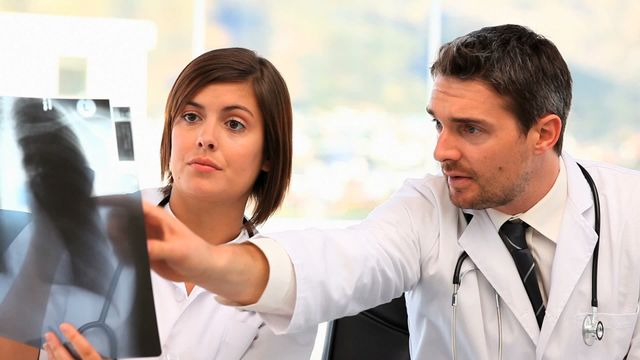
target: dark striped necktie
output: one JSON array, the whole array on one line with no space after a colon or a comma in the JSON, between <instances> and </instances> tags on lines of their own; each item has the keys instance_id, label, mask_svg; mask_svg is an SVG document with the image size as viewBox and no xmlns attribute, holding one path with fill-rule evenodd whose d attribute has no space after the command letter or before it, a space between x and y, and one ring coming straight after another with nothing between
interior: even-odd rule
<instances>
[{"instance_id":1,"label":"dark striped necktie","mask_svg":"<svg viewBox=\"0 0 640 360\"><path fill-rule=\"evenodd\" d=\"M499 230L499 234L510 253L518 270L519 274L532 306L539 327L541 327L545 314L545 308L540 291L535 270L535 263L532 255L526 244L525 233L529 225L518 219L514 219L504 223Z\"/></svg>"}]
</instances>

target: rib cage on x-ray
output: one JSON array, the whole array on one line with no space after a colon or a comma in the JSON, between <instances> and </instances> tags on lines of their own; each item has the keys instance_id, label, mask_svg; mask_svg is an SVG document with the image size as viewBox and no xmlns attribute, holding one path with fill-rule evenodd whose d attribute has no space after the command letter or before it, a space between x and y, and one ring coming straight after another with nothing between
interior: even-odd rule
<instances>
[{"instance_id":1,"label":"rib cage on x-ray","mask_svg":"<svg viewBox=\"0 0 640 360\"><path fill-rule=\"evenodd\" d=\"M52 282L47 276L52 276L51 269L55 269L59 260L71 261L70 273L54 280L57 283L71 283L101 294L105 293L114 267L107 258L108 248L107 239L98 226L98 217L96 201L92 196L93 190L93 172L88 165L76 135L63 121L62 114L55 108L45 110L43 102L36 99L18 99L14 105L15 132L22 154L23 167L29 179L28 183L31 196L31 206L34 225L44 227L61 241L57 244L40 244L49 248L48 258L40 263L39 275Z\"/></svg>"},{"instance_id":2,"label":"rib cage on x-ray","mask_svg":"<svg viewBox=\"0 0 640 360\"><path fill-rule=\"evenodd\" d=\"M112 357L153 356L159 353L159 343L146 254L146 245L139 193L105 192L95 195L97 174L118 173L107 160L101 161L111 149L94 145L97 141L90 141L91 152L87 153L78 137L78 125L87 126L113 136L115 132L107 110L107 117L95 118L78 116L72 99L57 100L17 98L6 101L0 96L0 137L5 153L7 136L2 135L10 130L19 161L6 160L7 154L0 154L2 169L0 185L7 182L13 170L23 170L25 183L22 188L27 195L22 201L28 204L28 209L15 209L5 206L11 196L2 188L0 194L0 335L35 346L42 345L42 334L65 321L88 329L85 334L102 354ZM91 138L94 134L80 131L80 135ZM99 331L107 325L108 331Z\"/></svg>"}]
</instances>

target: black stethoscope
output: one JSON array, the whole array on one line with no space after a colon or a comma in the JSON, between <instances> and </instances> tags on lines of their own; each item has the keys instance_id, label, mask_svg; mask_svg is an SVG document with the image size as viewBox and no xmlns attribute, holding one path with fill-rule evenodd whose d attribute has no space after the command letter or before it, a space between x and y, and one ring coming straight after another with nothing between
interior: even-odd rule
<instances>
[{"instance_id":1,"label":"black stethoscope","mask_svg":"<svg viewBox=\"0 0 640 360\"><path fill-rule=\"evenodd\" d=\"M108 314L119 278L123 269L123 264L119 262L112 278L107 294L106 294L101 313L98 320L87 323L78 328L78 332L84 335L91 329L96 329L103 332L108 342L110 355L109 358L116 359L118 351L116 334L112 328L105 322Z\"/></svg>"},{"instance_id":2,"label":"black stethoscope","mask_svg":"<svg viewBox=\"0 0 640 360\"><path fill-rule=\"evenodd\" d=\"M593 198L594 204L595 222L594 229L597 235L597 240L593 251L592 272L592 285L591 314L586 315L583 322L582 333L584 343L589 346L593 345L596 340L601 341L604 335L604 326L602 322L597 319L598 304L597 295L597 281L598 259L600 232L600 205L598 192L594 181L586 169L582 165L577 164L589 185ZM470 256L464 250L456 262L453 277L453 284L452 305L453 311L452 324L452 347L455 360L456 353L455 344L455 311L457 304L458 291L463 277L469 271L461 273L461 268L464 261ZM499 341L499 353L501 359L502 353L502 337L499 298L496 292L496 304L498 311ZM464 214L467 224L470 220L471 214Z\"/></svg>"},{"instance_id":3,"label":"black stethoscope","mask_svg":"<svg viewBox=\"0 0 640 360\"><path fill-rule=\"evenodd\" d=\"M97 330L103 333L105 339L107 340L110 359L117 359L118 349L117 337L114 330L106 323L107 316L112 303L116 288L124 266L120 261L117 266L112 277L101 311L99 318L97 320L86 323L78 328L78 332L86 337L89 330ZM72 345L66 340L63 345L74 359L81 359L81 358ZM50 331L55 332L51 327Z\"/></svg>"},{"instance_id":4,"label":"black stethoscope","mask_svg":"<svg viewBox=\"0 0 640 360\"><path fill-rule=\"evenodd\" d=\"M111 327L106 324L106 318L108 314L119 278L123 268L123 264L119 263L113 276L98 320L87 323L78 328L79 333L84 334L91 329L101 330L108 341L109 345L110 358L116 359L117 353L117 340L115 333ZM248 220L243 217L243 222L250 238L254 235L254 231L251 226L247 226ZM157 205L159 207L165 207L169 202L170 198L170 194L162 199ZM80 358L73 348L66 343L64 345L72 356L77 359Z\"/></svg>"}]
</instances>

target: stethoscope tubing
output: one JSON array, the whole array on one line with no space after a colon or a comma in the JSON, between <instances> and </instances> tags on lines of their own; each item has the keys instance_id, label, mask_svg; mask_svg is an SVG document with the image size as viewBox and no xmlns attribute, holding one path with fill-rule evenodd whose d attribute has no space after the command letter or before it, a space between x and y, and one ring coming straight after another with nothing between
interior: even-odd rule
<instances>
[{"instance_id":1,"label":"stethoscope tubing","mask_svg":"<svg viewBox=\"0 0 640 360\"><path fill-rule=\"evenodd\" d=\"M598 191L594 181L589 173L582 165L578 164L580 169L588 183L592 193L594 205L595 222L594 229L597 235L597 241L593 251L592 272L592 295L591 306L596 308L598 307L597 290L598 254L599 256L600 227L600 223L601 219L600 214L600 204Z\"/></svg>"},{"instance_id":2,"label":"stethoscope tubing","mask_svg":"<svg viewBox=\"0 0 640 360\"><path fill-rule=\"evenodd\" d=\"M595 320L598 306L597 289L598 258L599 252L600 230L601 219L600 210L600 202L597 187L593 179L589 173L581 164L577 164L585 178L590 188L593 197L595 222L594 227L597 237L596 243L593 251L591 284L592 292L591 300L592 314L587 316ZM452 351L454 359L456 359L455 331L456 327L456 310L458 299L458 293L464 273L461 274L461 269L464 262L469 256L464 250L458 258L454 270L452 284L453 282L452 307ZM498 323L499 339L498 343L499 359L502 359L502 329L500 308L498 295L496 292L496 303L498 315ZM600 326L603 332L596 338L601 341L604 328L601 322L597 322L593 326ZM468 214L463 214L468 223L472 217ZM588 345L585 337L585 343Z\"/></svg>"}]
</instances>

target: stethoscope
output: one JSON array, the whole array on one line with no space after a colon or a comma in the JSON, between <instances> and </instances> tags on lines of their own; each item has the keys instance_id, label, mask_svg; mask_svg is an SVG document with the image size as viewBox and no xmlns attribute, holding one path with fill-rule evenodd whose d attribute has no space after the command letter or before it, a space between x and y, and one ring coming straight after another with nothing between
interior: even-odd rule
<instances>
[{"instance_id":1,"label":"stethoscope","mask_svg":"<svg viewBox=\"0 0 640 360\"><path fill-rule=\"evenodd\" d=\"M118 350L117 341L117 337L113 329L106 323L106 319L113 300L113 297L121 274L123 269L123 264L119 262L112 277L101 311L99 318L97 320L86 323L78 328L78 332L86 336L87 331L94 329L103 332L108 343L109 357L111 359L117 359ZM66 340L63 345L74 359L78 359L82 358L76 352L74 347L70 345ZM50 330L55 332L54 328Z\"/></svg>"},{"instance_id":2,"label":"stethoscope","mask_svg":"<svg viewBox=\"0 0 640 360\"><path fill-rule=\"evenodd\" d=\"M117 355L117 342L115 333L111 327L106 324L106 320L115 290L123 268L123 264L119 263L115 271L105 298L99 319L85 324L78 328L78 332L84 334L91 329L98 329L103 331L108 341L109 345L110 358L115 359ZM250 238L255 234L252 226L247 226L248 222L247 218L243 218L243 222ZM76 359L79 359L79 357L72 347L67 343L65 341L64 345L72 356ZM159 207L164 207L169 203L170 195L166 195L157 205Z\"/></svg>"},{"instance_id":3,"label":"stethoscope","mask_svg":"<svg viewBox=\"0 0 640 360\"><path fill-rule=\"evenodd\" d=\"M87 323L78 328L78 333L84 334L91 329L98 329L102 331L108 340L110 354L109 358L116 359L118 351L117 346L117 338L115 332L110 326L106 324L106 320L111 303L123 268L122 263L119 263L112 278L111 283L104 301L100 316L98 320Z\"/></svg>"},{"instance_id":4,"label":"stethoscope","mask_svg":"<svg viewBox=\"0 0 640 360\"><path fill-rule=\"evenodd\" d=\"M604 335L604 325L597 317L598 308L597 289L598 254L599 250L600 230L600 205L598 192L594 181L586 169L581 165L577 163L589 186L593 197L594 205L595 220L594 229L597 235L597 240L593 251L592 272L592 277L591 281L592 285L591 313L585 316L582 326L582 334L584 343L589 346L592 346L596 340L601 341ZM474 268L461 273L461 267L465 260L470 257L464 250L456 262L453 277L452 310L451 343L453 356L456 360L456 309L458 302L458 293L462 280L467 273L478 270ZM502 326L500 306L500 300L497 292L495 292L498 326L498 347L499 359L502 359ZM471 219L472 215L468 214L464 214L467 224Z\"/></svg>"}]
</instances>

